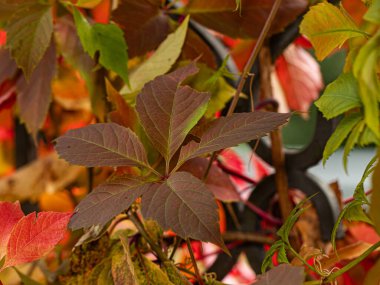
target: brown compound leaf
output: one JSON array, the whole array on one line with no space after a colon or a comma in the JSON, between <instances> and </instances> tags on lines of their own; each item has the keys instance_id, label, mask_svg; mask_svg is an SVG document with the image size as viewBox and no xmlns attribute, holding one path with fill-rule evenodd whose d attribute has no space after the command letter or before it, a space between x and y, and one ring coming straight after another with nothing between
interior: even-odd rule
<instances>
[{"instance_id":1,"label":"brown compound leaf","mask_svg":"<svg viewBox=\"0 0 380 285\"><path fill-rule=\"evenodd\" d=\"M128 47L128 53L130 58L143 55L149 51L155 50L161 42L165 39L169 32L169 18L160 9L162 1L160 0L141 0L137 1L133 0L122 0L112 16L112 19L123 29Z\"/></svg>"},{"instance_id":2,"label":"brown compound leaf","mask_svg":"<svg viewBox=\"0 0 380 285\"><path fill-rule=\"evenodd\" d=\"M120 213L130 207L135 200L149 189L153 185L146 182L146 181L137 177L127 176L114 176L113 178L95 188L90 194L83 199L75 209L75 213L71 219L69 226L72 230L97 225L104 226L107 222Z\"/></svg>"},{"instance_id":3,"label":"brown compound leaf","mask_svg":"<svg viewBox=\"0 0 380 285\"><path fill-rule=\"evenodd\" d=\"M171 73L161 76L146 84L140 94L138 94L136 107L141 123L145 130L147 135L155 147L163 156L168 164L170 160L185 140L186 136L204 114L206 110L208 102L210 98L210 94L206 92L199 92L187 86L180 86L180 83L190 75L195 74L198 70L194 62L186 66L178 69Z\"/></svg>"},{"instance_id":4,"label":"brown compound leaf","mask_svg":"<svg viewBox=\"0 0 380 285\"><path fill-rule=\"evenodd\" d=\"M214 195L216 199L227 202L238 201L240 200L240 196L232 182L227 174L214 164L213 164L210 169L205 183L207 187ZM188 172L199 179L202 179L208 167L209 160L205 158L198 157L190 160L185 163L180 169L180 171Z\"/></svg>"},{"instance_id":5,"label":"brown compound leaf","mask_svg":"<svg viewBox=\"0 0 380 285\"><path fill-rule=\"evenodd\" d=\"M200 142L193 141L184 146L181 150L178 165L182 165L186 160L215 151L230 147L261 137L270 132L276 129L280 126L286 123L290 115L286 113L283 114L270 112L257 111L250 113L236 113L229 117L222 117L212 121L204 131L200 137Z\"/></svg>"},{"instance_id":6,"label":"brown compound leaf","mask_svg":"<svg viewBox=\"0 0 380 285\"><path fill-rule=\"evenodd\" d=\"M264 274L258 276L257 281L253 284L258 285L278 284L285 285L302 285L304 281L304 269L303 267L288 265L290 264L281 264L275 267Z\"/></svg>"},{"instance_id":7,"label":"brown compound leaf","mask_svg":"<svg viewBox=\"0 0 380 285\"><path fill-rule=\"evenodd\" d=\"M191 238L207 242L211 242L221 247L222 249L227 251L220 233L219 224L218 207L212 194L207 188L203 182L186 172L175 172L165 182L149 189L142 197L142 211L144 218L151 218L157 221L164 230L170 229L184 239Z\"/></svg>"},{"instance_id":8,"label":"brown compound leaf","mask_svg":"<svg viewBox=\"0 0 380 285\"><path fill-rule=\"evenodd\" d=\"M207 27L234 38L256 38L260 33L267 19L274 2L274 0L241 0L241 11L236 11L236 1L232 0L211 0L207 1L201 0L192 0L187 7L187 12L191 15L194 20ZM277 15L272 25L271 33L279 32L284 28L307 8L308 1L304 0L283 0Z\"/></svg>"},{"instance_id":9,"label":"brown compound leaf","mask_svg":"<svg viewBox=\"0 0 380 285\"><path fill-rule=\"evenodd\" d=\"M146 153L144 148L138 137L129 129L114 123L104 123L86 126L82 128L71 130L57 139L55 148L60 157L73 164L81 165L89 167L102 166L134 166L150 168L147 159Z\"/></svg>"}]
</instances>

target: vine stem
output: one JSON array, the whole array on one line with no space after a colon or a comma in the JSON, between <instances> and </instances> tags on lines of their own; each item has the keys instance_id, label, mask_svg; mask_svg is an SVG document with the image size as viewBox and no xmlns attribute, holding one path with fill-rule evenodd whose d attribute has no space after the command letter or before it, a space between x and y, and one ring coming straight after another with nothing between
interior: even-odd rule
<instances>
[{"instance_id":1,"label":"vine stem","mask_svg":"<svg viewBox=\"0 0 380 285\"><path fill-rule=\"evenodd\" d=\"M197 265L196 260L194 256L194 253L191 246L190 239L188 238L187 237L186 242L188 249L193 265L195 273L196 274L199 285L205 285L201 276Z\"/></svg>"},{"instance_id":2,"label":"vine stem","mask_svg":"<svg viewBox=\"0 0 380 285\"><path fill-rule=\"evenodd\" d=\"M226 116L231 116L235 110L240 95L245 85L246 81L249 76L254 76L250 72L257 58L267 36L271 26L281 4L282 0L275 0L275 1L270 12L262 30L261 31L257 41L253 50L251 53L249 58L244 68L241 76L239 80L238 86L234 95L233 100L232 100ZM213 162L217 156L217 152L213 152L206 172L204 176L204 181L207 176Z\"/></svg>"},{"instance_id":3,"label":"vine stem","mask_svg":"<svg viewBox=\"0 0 380 285\"><path fill-rule=\"evenodd\" d=\"M163 262L169 261L169 260L165 255L160 247L156 244L154 242L149 235L140 219L136 213L134 212L135 213L131 213L129 217L130 219L134 224L140 233L149 244L154 252L156 253L159 259Z\"/></svg>"}]
</instances>

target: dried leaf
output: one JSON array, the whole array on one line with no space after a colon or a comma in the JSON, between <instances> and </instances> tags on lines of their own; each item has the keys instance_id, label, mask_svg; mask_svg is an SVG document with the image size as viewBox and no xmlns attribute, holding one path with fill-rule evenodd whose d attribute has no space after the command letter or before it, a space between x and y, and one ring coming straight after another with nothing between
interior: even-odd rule
<instances>
[{"instance_id":1,"label":"dried leaf","mask_svg":"<svg viewBox=\"0 0 380 285\"><path fill-rule=\"evenodd\" d=\"M207 27L215 30L231 37L238 38L256 38L260 33L267 19L274 2L273 0L241 0L241 12L236 10L236 2L233 0L211 0L207 1L199 0L190 0L186 11L198 22ZM303 0L283 0L277 16L272 26L271 33L275 33L280 31L284 28L301 13L304 11L307 6L308 2Z\"/></svg>"},{"instance_id":2,"label":"dried leaf","mask_svg":"<svg viewBox=\"0 0 380 285\"><path fill-rule=\"evenodd\" d=\"M40 212L36 217L36 213L32 213L24 217L16 224L11 233L7 247L7 251L6 260L3 268L37 260L52 250L57 243L62 239L66 230L67 224L72 214L68 213Z\"/></svg>"},{"instance_id":3,"label":"dried leaf","mask_svg":"<svg viewBox=\"0 0 380 285\"><path fill-rule=\"evenodd\" d=\"M149 189L142 197L142 211L144 218L150 218L154 219L161 225L164 230L170 229L184 239L191 238L207 242L211 242L219 246L224 250L227 250L222 239L219 229L218 207L212 194L201 181L190 174L186 172L175 172L165 182Z\"/></svg>"},{"instance_id":4,"label":"dried leaf","mask_svg":"<svg viewBox=\"0 0 380 285\"><path fill-rule=\"evenodd\" d=\"M149 167L145 151L143 146L137 136L129 129L114 123L107 123L103 124L96 124L69 131L64 135L57 139L55 149L62 158L73 164L83 165L88 167L99 166L130 166Z\"/></svg>"},{"instance_id":5,"label":"dried leaf","mask_svg":"<svg viewBox=\"0 0 380 285\"><path fill-rule=\"evenodd\" d=\"M144 55L145 53L156 49L160 43L164 41L169 31L169 17L160 10L162 0L142 0L138 1L132 0L121 0L117 8L112 15L112 19L123 29L129 51L129 56L132 57Z\"/></svg>"},{"instance_id":6,"label":"dried leaf","mask_svg":"<svg viewBox=\"0 0 380 285\"><path fill-rule=\"evenodd\" d=\"M134 270L133 263L131 259L131 255L127 239L123 236L120 237L122 245L124 250L120 250L120 248L112 254L112 263L111 268L113 279L115 285L139 285L137 281Z\"/></svg>"},{"instance_id":7,"label":"dried leaf","mask_svg":"<svg viewBox=\"0 0 380 285\"><path fill-rule=\"evenodd\" d=\"M0 226L1 230L0 241L0 260L5 256L6 252L7 245L13 228L22 217L24 217L24 214L21 209L19 202L12 203L8 202L0 202Z\"/></svg>"},{"instance_id":8,"label":"dried leaf","mask_svg":"<svg viewBox=\"0 0 380 285\"><path fill-rule=\"evenodd\" d=\"M22 76L20 78L17 82L17 87L18 93L17 100L20 110L20 117L25 124L28 130L36 140L37 131L43 126L51 101L51 81L55 75L56 61L55 43L52 40L49 47L36 68L35 68L28 81Z\"/></svg>"},{"instance_id":9,"label":"dried leaf","mask_svg":"<svg viewBox=\"0 0 380 285\"><path fill-rule=\"evenodd\" d=\"M371 199L370 210L369 214L374 224L377 233L380 234L380 210L379 212L380 206L380 164L378 163L372 176L372 187L373 191ZM378 155L379 157L379 152Z\"/></svg>"},{"instance_id":10,"label":"dried leaf","mask_svg":"<svg viewBox=\"0 0 380 285\"><path fill-rule=\"evenodd\" d=\"M258 285L278 284L285 285L302 285L304 281L304 267L293 266L288 264L282 264L261 275L259 275L256 282L253 284Z\"/></svg>"},{"instance_id":11,"label":"dried leaf","mask_svg":"<svg viewBox=\"0 0 380 285\"><path fill-rule=\"evenodd\" d=\"M87 196L83 199L75 209L75 213L71 219L69 226L72 230L97 225L103 226L111 219L123 211L130 207L133 202L141 195L148 191L150 184L146 184L148 182L137 177L121 176L114 176L113 178L97 187Z\"/></svg>"},{"instance_id":12,"label":"dried leaf","mask_svg":"<svg viewBox=\"0 0 380 285\"><path fill-rule=\"evenodd\" d=\"M305 15L300 27L300 32L306 36L311 42L316 51L316 55L319 60L323 60L327 56L336 48L344 44L345 41L353 37L364 36L364 34L356 25L349 16L346 11L326 2L324 2L311 7L309 12Z\"/></svg>"},{"instance_id":13,"label":"dried leaf","mask_svg":"<svg viewBox=\"0 0 380 285\"><path fill-rule=\"evenodd\" d=\"M186 160L211 152L234 146L244 142L256 139L276 129L287 122L290 114L282 114L270 112L264 112L259 111L251 113L236 113L229 117L222 117L212 121L200 137L200 143L193 141L186 145L181 150L179 160L179 165L183 164Z\"/></svg>"},{"instance_id":14,"label":"dried leaf","mask_svg":"<svg viewBox=\"0 0 380 285\"><path fill-rule=\"evenodd\" d=\"M210 97L209 93L202 92L198 92L188 86L180 86L179 84L188 76L198 71L194 63L166 75L160 76L145 85L138 97L136 107L141 123L154 146L162 155L168 164L175 153L181 145L189 132L196 124L206 111L208 101Z\"/></svg>"},{"instance_id":15,"label":"dried leaf","mask_svg":"<svg viewBox=\"0 0 380 285\"><path fill-rule=\"evenodd\" d=\"M240 196L232 182L227 174L214 164L213 164L210 169L205 183L208 189L214 194L216 199L228 202L236 201L240 201ZM207 169L209 163L209 159L199 157L190 160L185 163L179 170L191 173L191 174L199 179L203 179L205 173Z\"/></svg>"},{"instance_id":16,"label":"dried leaf","mask_svg":"<svg viewBox=\"0 0 380 285\"><path fill-rule=\"evenodd\" d=\"M53 23L51 5L35 4L33 5L28 5L18 10L6 27L7 35L7 40L6 47L10 49L12 56L15 60L18 66L23 70L24 74L28 81L34 82L33 78L30 78L33 72L45 54L50 44L53 31Z\"/></svg>"}]
</instances>

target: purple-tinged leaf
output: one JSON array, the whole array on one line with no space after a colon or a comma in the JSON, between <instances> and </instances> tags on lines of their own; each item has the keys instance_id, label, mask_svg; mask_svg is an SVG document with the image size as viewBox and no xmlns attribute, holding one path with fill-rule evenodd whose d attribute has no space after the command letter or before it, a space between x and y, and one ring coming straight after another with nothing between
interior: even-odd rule
<instances>
[{"instance_id":1,"label":"purple-tinged leaf","mask_svg":"<svg viewBox=\"0 0 380 285\"><path fill-rule=\"evenodd\" d=\"M219 224L218 207L212 194L207 188L203 182L186 172L175 172L165 182L149 189L142 197L142 211L144 218L151 218L157 221L164 230L170 229L184 239L191 238L207 242L211 242L226 250L225 246L220 233Z\"/></svg>"},{"instance_id":2,"label":"purple-tinged leaf","mask_svg":"<svg viewBox=\"0 0 380 285\"><path fill-rule=\"evenodd\" d=\"M169 74L161 76L146 84L137 98L137 103L136 108L141 122L149 138L152 142L157 150L162 154L168 164L171 158L181 145L189 132L196 124L206 111L208 101L210 97L209 93L199 92L187 86L180 86L180 83L189 76L199 71L194 62L187 66L179 69Z\"/></svg>"},{"instance_id":3,"label":"purple-tinged leaf","mask_svg":"<svg viewBox=\"0 0 380 285\"><path fill-rule=\"evenodd\" d=\"M222 117L212 121L206 129L205 129L200 137L200 143L193 141L184 146L181 150L178 165L182 165L186 160L215 151L234 146L244 142L250 141L259 138L276 129L287 122L290 114L282 114L271 112L256 111L251 113L236 113L229 117Z\"/></svg>"},{"instance_id":4,"label":"purple-tinged leaf","mask_svg":"<svg viewBox=\"0 0 380 285\"><path fill-rule=\"evenodd\" d=\"M6 27L7 35L7 41L6 45L9 49L18 66L23 70L25 77L33 82L31 77L34 70L42 59L44 55L49 47L52 38L53 28L53 23L52 10L50 5L40 4L31 5L27 5L17 10L9 22Z\"/></svg>"},{"instance_id":5,"label":"purple-tinged leaf","mask_svg":"<svg viewBox=\"0 0 380 285\"><path fill-rule=\"evenodd\" d=\"M4 80L13 78L17 70L17 66L14 60L12 59L9 51L3 48L0 48L0 63L1 61L0 68L0 85Z\"/></svg>"},{"instance_id":6,"label":"purple-tinged leaf","mask_svg":"<svg viewBox=\"0 0 380 285\"><path fill-rule=\"evenodd\" d=\"M304 268L297 266L293 266L289 264L282 264L276 267L275 267L262 275L259 275L256 282L253 284L256 285L278 284L285 285L302 285L304 282Z\"/></svg>"},{"instance_id":7,"label":"purple-tinged leaf","mask_svg":"<svg viewBox=\"0 0 380 285\"><path fill-rule=\"evenodd\" d=\"M17 100L20 111L20 116L22 120L26 125L27 129L35 139L38 129L41 128L45 120L51 101L51 83L56 71L56 53L54 40L50 45L43 57L34 70L29 79L29 81L26 81L25 77L21 76L17 83L17 87L18 93Z\"/></svg>"},{"instance_id":8,"label":"purple-tinged leaf","mask_svg":"<svg viewBox=\"0 0 380 285\"><path fill-rule=\"evenodd\" d=\"M96 124L69 131L64 135L57 139L56 150L60 156L62 158L73 164L81 165L89 167L102 166L110 166L114 167L121 166L134 166L150 168L147 159L146 153L144 148L138 137L129 129L114 123L103 123L101 124Z\"/></svg>"},{"instance_id":9,"label":"purple-tinged leaf","mask_svg":"<svg viewBox=\"0 0 380 285\"><path fill-rule=\"evenodd\" d=\"M214 195L216 199L227 202L238 201L240 200L240 196L232 182L227 174L214 164L213 164L210 169L205 183L207 187ZM180 169L180 171L185 171L190 173L199 179L203 179L205 173L208 167L209 161L207 158L197 157L186 162Z\"/></svg>"},{"instance_id":10,"label":"purple-tinged leaf","mask_svg":"<svg viewBox=\"0 0 380 285\"><path fill-rule=\"evenodd\" d=\"M130 58L143 55L149 51L155 50L160 43L164 41L169 32L169 18L160 8L162 1L160 0L121 0L118 7L112 14L112 19L123 29L127 44Z\"/></svg>"},{"instance_id":11,"label":"purple-tinged leaf","mask_svg":"<svg viewBox=\"0 0 380 285\"><path fill-rule=\"evenodd\" d=\"M137 177L123 176L114 176L113 178L95 188L88 196L83 199L75 209L75 213L71 219L69 226L72 230L97 225L104 226L107 222L120 213L130 207L133 202L154 184L148 184L148 182Z\"/></svg>"}]
</instances>

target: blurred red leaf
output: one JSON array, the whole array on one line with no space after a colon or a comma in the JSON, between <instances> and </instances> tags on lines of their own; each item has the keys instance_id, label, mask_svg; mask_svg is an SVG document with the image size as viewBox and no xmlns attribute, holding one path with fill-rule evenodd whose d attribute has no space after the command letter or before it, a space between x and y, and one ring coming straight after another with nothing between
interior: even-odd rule
<instances>
[{"instance_id":1,"label":"blurred red leaf","mask_svg":"<svg viewBox=\"0 0 380 285\"><path fill-rule=\"evenodd\" d=\"M0 46L5 45L6 41L6 32L0 29Z\"/></svg>"},{"instance_id":2,"label":"blurred red leaf","mask_svg":"<svg viewBox=\"0 0 380 285\"><path fill-rule=\"evenodd\" d=\"M285 51L283 55L276 61L276 69L278 77L285 94L289 108L291 109L303 112L307 112L312 102L319 97L319 93L323 86L322 76L318 64L312 56L301 47L294 45L290 45Z\"/></svg>"},{"instance_id":3,"label":"blurred red leaf","mask_svg":"<svg viewBox=\"0 0 380 285\"><path fill-rule=\"evenodd\" d=\"M11 108L14 104L16 101L16 87L13 81L14 80L6 79L5 81L0 84L0 111L4 109Z\"/></svg>"},{"instance_id":4,"label":"blurred red leaf","mask_svg":"<svg viewBox=\"0 0 380 285\"><path fill-rule=\"evenodd\" d=\"M72 213L40 212L37 216L34 212L20 219L11 232L7 247L6 261L3 268L19 264L33 261L39 259L53 249L56 244L63 238L66 231L67 225Z\"/></svg>"},{"instance_id":5,"label":"blurred red leaf","mask_svg":"<svg viewBox=\"0 0 380 285\"><path fill-rule=\"evenodd\" d=\"M0 202L0 227L1 231L0 240L0 260L5 254L7 245L13 228L17 223L20 219L24 217L24 214L21 209L19 202L12 203L10 202Z\"/></svg>"}]
</instances>

